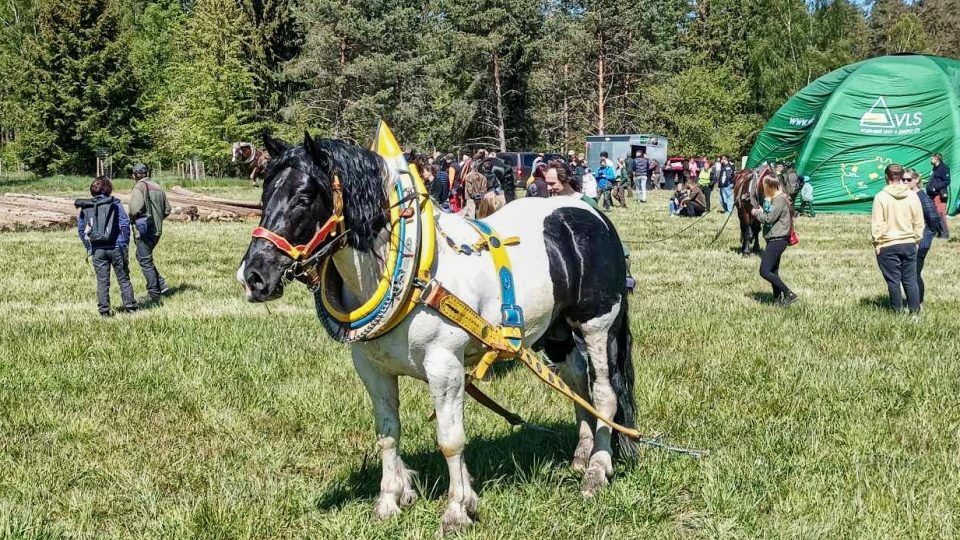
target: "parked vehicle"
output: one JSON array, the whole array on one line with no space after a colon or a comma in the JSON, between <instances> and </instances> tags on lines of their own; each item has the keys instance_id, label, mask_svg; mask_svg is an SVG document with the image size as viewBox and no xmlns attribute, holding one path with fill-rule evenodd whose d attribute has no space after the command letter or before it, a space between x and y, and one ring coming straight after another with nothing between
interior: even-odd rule
<instances>
[{"instance_id":1,"label":"parked vehicle","mask_svg":"<svg viewBox=\"0 0 960 540\"><path fill-rule=\"evenodd\" d=\"M600 135L587 137L586 148L586 155L589 167L596 169L601 152L606 152L615 164L617 159L635 155L638 150L645 152L647 157L662 164L667 162L667 149L668 141L666 137L649 134L626 134L622 135Z\"/></svg>"},{"instance_id":2,"label":"parked vehicle","mask_svg":"<svg viewBox=\"0 0 960 540\"><path fill-rule=\"evenodd\" d=\"M523 187L527 179L532 173L532 166L534 161L539 154L538 152L497 152L497 156L502 159L513 168L517 181L517 185L518 189ZM564 156L554 153L544 153L544 160L548 162L555 159L559 159Z\"/></svg>"}]
</instances>

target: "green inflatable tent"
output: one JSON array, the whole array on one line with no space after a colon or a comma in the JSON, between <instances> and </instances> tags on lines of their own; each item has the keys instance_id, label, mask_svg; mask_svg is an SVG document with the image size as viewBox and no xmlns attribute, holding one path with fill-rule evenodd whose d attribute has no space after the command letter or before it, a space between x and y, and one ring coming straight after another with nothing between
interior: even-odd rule
<instances>
[{"instance_id":1,"label":"green inflatable tent","mask_svg":"<svg viewBox=\"0 0 960 540\"><path fill-rule=\"evenodd\" d=\"M935 56L915 55L895 55L870 59L838 69L817 79L788 100L760 132L746 164L752 168L766 161L792 161L798 173L809 177L814 189L814 205L817 211L836 212L871 212L873 196L885 185L883 170L889 163L898 163L908 168L916 168L926 181L931 171L930 156L941 152L948 167L960 168L960 61ZM960 180L951 181L949 208L955 213Z\"/></svg>"}]
</instances>

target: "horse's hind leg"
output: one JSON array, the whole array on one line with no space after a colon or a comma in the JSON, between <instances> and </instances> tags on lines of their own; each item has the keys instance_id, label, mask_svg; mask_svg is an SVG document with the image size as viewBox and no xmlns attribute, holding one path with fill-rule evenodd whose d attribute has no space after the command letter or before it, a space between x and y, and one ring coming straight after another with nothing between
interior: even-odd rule
<instances>
[{"instance_id":1,"label":"horse's hind leg","mask_svg":"<svg viewBox=\"0 0 960 540\"><path fill-rule=\"evenodd\" d=\"M564 329L557 331L566 331L563 341L546 340L544 350L549 359L554 363L562 380L580 396L589 399L590 393L587 361L574 344L572 330L563 323ZM578 405L574 405L578 432L578 442L572 459L571 468L582 473L586 472L594 444L594 432L596 428L596 420L586 411Z\"/></svg>"},{"instance_id":2,"label":"horse's hind leg","mask_svg":"<svg viewBox=\"0 0 960 540\"><path fill-rule=\"evenodd\" d=\"M611 333L623 304L618 301L609 313L595 317L579 325L582 332L594 373L592 385L592 401L599 413L608 419L614 419L617 411L617 396L612 386L608 353L608 346L613 334ZM594 437L594 446L583 481L581 489L584 496L590 497L608 484L613 472L612 459L611 428L602 422L597 422Z\"/></svg>"},{"instance_id":3,"label":"horse's hind leg","mask_svg":"<svg viewBox=\"0 0 960 540\"><path fill-rule=\"evenodd\" d=\"M352 354L355 367L372 400L376 423L377 443L382 455L382 475L379 496L373 509L373 518L384 519L400 514L401 508L414 504L418 497L412 486L412 478L416 473L406 468L399 454L400 439L399 398L398 380L396 376L385 374L377 369L358 349L354 347Z\"/></svg>"},{"instance_id":4,"label":"horse's hind leg","mask_svg":"<svg viewBox=\"0 0 960 540\"><path fill-rule=\"evenodd\" d=\"M465 431L463 421L464 397L464 370L462 361L450 350L440 347L435 347L427 351L424 362L430 391L435 407L437 422L437 442L448 466L450 480L448 504L442 518L441 531L445 533L456 531L472 524L477 512L478 498L471 485L472 479L467 469L463 455L465 444Z\"/></svg>"}]
</instances>

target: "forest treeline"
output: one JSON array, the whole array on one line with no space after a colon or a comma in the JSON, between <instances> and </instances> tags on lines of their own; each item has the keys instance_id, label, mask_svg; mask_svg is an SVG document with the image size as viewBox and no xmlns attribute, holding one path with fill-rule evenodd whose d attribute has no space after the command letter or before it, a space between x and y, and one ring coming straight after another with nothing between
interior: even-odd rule
<instances>
[{"instance_id":1,"label":"forest treeline","mask_svg":"<svg viewBox=\"0 0 960 540\"><path fill-rule=\"evenodd\" d=\"M960 56L960 15L949 0L877 0L866 6L846 0L473 0L0 0L0 159L8 168L18 162L37 174L91 173L97 149L105 149L121 166L135 159L168 164L195 157L205 161L208 174L230 173L229 143L257 139L264 129L296 142L306 128L316 135L367 141L378 117L388 120L404 144L422 150L458 150L464 147L560 151L582 148L586 135L632 132L657 133L669 137L672 153L741 154L765 121L794 91L830 70L872 56L904 52Z\"/></svg>"}]
</instances>

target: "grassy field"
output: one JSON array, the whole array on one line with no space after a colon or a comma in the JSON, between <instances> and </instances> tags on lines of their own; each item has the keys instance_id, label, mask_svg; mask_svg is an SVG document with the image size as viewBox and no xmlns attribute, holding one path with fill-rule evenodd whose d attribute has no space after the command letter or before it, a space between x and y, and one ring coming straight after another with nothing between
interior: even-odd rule
<instances>
[{"instance_id":1,"label":"grassy field","mask_svg":"<svg viewBox=\"0 0 960 540\"><path fill-rule=\"evenodd\" d=\"M714 246L706 246L724 218L714 213L677 241L633 245L633 268L639 284L630 304L641 430L665 434L671 443L711 449L711 457L699 460L647 450L635 462L618 464L615 482L597 498L584 500L568 463L575 443L571 407L520 369L505 369L487 389L495 399L557 434L512 428L472 402L467 406L468 461L481 497L479 523L462 537L483 539L786 538L947 538L960 536L960 284L960 243L937 241L927 262L928 299L919 321L883 310L885 289L869 246L867 216L823 216L797 224L803 242L786 253L781 274L802 299L786 311L767 304L770 291L757 275L758 260L738 257L734 222ZM157 251L158 265L177 292L160 307L103 321L96 316L93 273L73 232L0 234L0 538L432 538L438 529L447 482L446 467L436 447L426 386L406 379L402 384L403 456L418 472L421 501L395 521L372 523L368 515L380 481L370 405L344 348L327 340L305 291L297 286L271 306L246 304L232 275L248 241L251 224L170 224ZM666 216L663 192L648 204L610 213L626 239L649 241L671 233L690 221ZM133 271L138 296L145 296L141 273Z\"/></svg>"}]
</instances>

